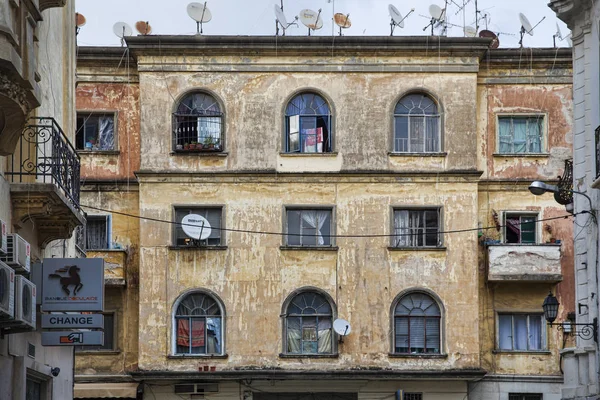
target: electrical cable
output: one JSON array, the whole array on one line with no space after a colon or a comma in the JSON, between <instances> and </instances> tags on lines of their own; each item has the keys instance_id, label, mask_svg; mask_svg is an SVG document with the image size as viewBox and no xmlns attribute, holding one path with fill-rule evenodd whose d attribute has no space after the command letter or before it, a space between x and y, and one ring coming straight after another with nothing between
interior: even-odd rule
<instances>
[{"instance_id":1,"label":"electrical cable","mask_svg":"<svg viewBox=\"0 0 600 400\"><path fill-rule=\"evenodd\" d=\"M80 206L95 210L149 221L165 223L170 225L198 227L197 225L191 224L183 224L179 222L144 216L110 210L83 204ZM300 232L297 234L291 233L240 229L217 227L211 227L211 229L227 232L283 236L301 236ZM340 235L334 234L321 234L322 237L339 238L370 238L387 237L410 236L414 235L410 233L402 234L344 234ZM449 234L496 229L505 227L508 225L494 225L494 226L470 228L444 231L438 231L437 234ZM522 222L511 224L511 226L526 224L533 222L541 222L560 219L564 219L588 212L583 212L575 214L568 214L561 216L539 219L532 221Z\"/></svg>"}]
</instances>

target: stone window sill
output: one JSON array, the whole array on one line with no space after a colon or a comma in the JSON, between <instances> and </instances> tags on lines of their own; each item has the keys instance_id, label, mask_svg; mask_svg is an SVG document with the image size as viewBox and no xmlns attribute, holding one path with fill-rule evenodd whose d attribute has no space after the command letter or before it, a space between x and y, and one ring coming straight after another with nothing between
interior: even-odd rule
<instances>
[{"instance_id":1,"label":"stone window sill","mask_svg":"<svg viewBox=\"0 0 600 400\"><path fill-rule=\"evenodd\" d=\"M548 153L493 153L493 157L504 158L502 157L511 158L547 158L551 155Z\"/></svg>"},{"instance_id":2,"label":"stone window sill","mask_svg":"<svg viewBox=\"0 0 600 400\"><path fill-rule=\"evenodd\" d=\"M74 352L76 356L83 355L106 356L113 355L117 355L121 354L121 351L117 350L82 350L80 351L78 350Z\"/></svg>"},{"instance_id":3,"label":"stone window sill","mask_svg":"<svg viewBox=\"0 0 600 400\"><path fill-rule=\"evenodd\" d=\"M228 358L228 354L218 354L212 355L208 354L178 354L174 355L168 355L167 358L170 359L226 359Z\"/></svg>"},{"instance_id":4,"label":"stone window sill","mask_svg":"<svg viewBox=\"0 0 600 400\"><path fill-rule=\"evenodd\" d=\"M170 154L172 156L189 156L210 157L227 157L229 153L227 152L209 152L191 151L187 151L184 150L180 151L171 151Z\"/></svg>"},{"instance_id":5,"label":"stone window sill","mask_svg":"<svg viewBox=\"0 0 600 400\"><path fill-rule=\"evenodd\" d=\"M280 246L280 250L295 251L293 250L308 251L332 251L337 252L339 248L340 247L334 246Z\"/></svg>"},{"instance_id":6,"label":"stone window sill","mask_svg":"<svg viewBox=\"0 0 600 400\"><path fill-rule=\"evenodd\" d=\"M493 354L502 354L531 355L535 354L546 355L551 355L552 353L548 350L499 350L497 349L492 351Z\"/></svg>"},{"instance_id":7,"label":"stone window sill","mask_svg":"<svg viewBox=\"0 0 600 400\"><path fill-rule=\"evenodd\" d=\"M338 154L338 152L330 152L316 153L318 152L312 153L293 153L281 152L278 154L282 157L336 157Z\"/></svg>"},{"instance_id":8,"label":"stone window sill","mask_svg":"<svg viewBox=\"0 0 600 400\"><path fill-rule=\"evenodd\" d=\"M391 246L387 248L390 251L446 251L447 247L442 246L438 247L393 247Z\"/></svg>"},{"instance_id":9,"label":"stone window sill","mask_svg":"<svg viewBox=\"0 0 600 400\"><path fill-rule=\"evenodd\" d=\"M311 359L327 359L338 358L339 355L337 353L335 354L290 354L280 353L279 356L280 358L291 359L296 359L294 358L302 359L306 358Z\"/></svg>"},{"instance_id":10,"label":"stone window sill","mask_svg":"<svg viewBox=\"0 0 600 400\"><path fill-rule=\"evenodd\" d=\"M77 150L77 153L81 155L119 155L121 151L115 150L89 150L79 149L81 150Z\"/></svg>"},{"instance_id":11,"label":"stone window sill","mask_svg":"<svg viewBox=\"0 0 600 400\"><path fill-rule=\"evenodd\" d=\"M181 250L185 251L202 250L227 250L229 246L168 246L169 251L170 250Z\"/></svg>"},{"instance_id":12,"label":"stone window sill","mask_svg":"<svg viewBox=\"0 0 600 400\"><path fill-rule=\"evenodd\" d=\"M393 358L403 358L424 359L445 359L449 356L446 354L414 354L394 353L390 353L389 352L388 357Z\"/></svg>"},{"instance_id":13,"label":"stone window sill","mask_svg":"<svg viewBox=\"0 0 600 400\"><path fill-rule=\"evenodd\" d=\"M392 157L446 157L448 152L394 152L388 152L388 155Z\"/></svg>"}]
</instances>

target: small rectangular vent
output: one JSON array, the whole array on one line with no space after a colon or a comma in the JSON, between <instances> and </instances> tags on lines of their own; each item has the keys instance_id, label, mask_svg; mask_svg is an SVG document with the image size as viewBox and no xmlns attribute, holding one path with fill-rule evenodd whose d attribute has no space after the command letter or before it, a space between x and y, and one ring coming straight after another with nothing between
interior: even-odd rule
<instances>
[{"instance_id":1,"label":"small rectangular vent","mask_svg":"<svg viewBox=\"0 0 600 400\"><path fill-rule=\"evenodd\" d=\"M219 387L218 383L198 383L194 384L178 384L174 385L174 394L196 394L215 393L219 393Z\"/></svg>"},{"instance_id":2,"label":"small rectangular vent","mask_svg":"<svg viewBox=\"0 0 600 400\"><path fill-rule=\"evenodd\" d=\"M35 358L36 350L36 346L31 343L28 342L28 356L32 358Z\"/></svg>"}]
</instances>

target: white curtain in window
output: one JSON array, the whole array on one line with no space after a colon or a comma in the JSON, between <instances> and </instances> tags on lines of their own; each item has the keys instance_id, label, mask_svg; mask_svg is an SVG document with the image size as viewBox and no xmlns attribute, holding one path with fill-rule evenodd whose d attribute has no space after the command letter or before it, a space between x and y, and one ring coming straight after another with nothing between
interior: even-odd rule
<instances>
[{"instance_id":1,"label":"white curtain in window","mask_svg":"<svg viewBox=\"0 0 600 400\"><path fill-rule=\"evenodd\" d=\"M216 144L220 139L221 126L220 125L221 121L220 117L198 117L198 138L197 142L203 144Z\"/></svg>"},{"instance_id":2,"label":"white curtain in window","mask_svg":"<svg viewBox=\"0 0 600 400\"><path fill-rule=\"evenodd\" d=\"M499 148L500 153L513 153L512 145L511 122L511 118L502 118L498 120L499 126L498 130L499 134L499 140L500 150Z\"/></svg>"},{"instance_id":3,"label":"white curtain in window","mask_svg":"<svg viewBox=\"0 0 600 400\"><path fill-rule=\"evenodd\" d=\"M436 116L427 116L426 119L426 129L427 127L426 133L425 152L435 152L439 151L439 118Z\"/></svg>"},{"instance_id":4,"label":"white curtain in window","mask_svg":"<svg viewBox=\"0 0 600 400\"><path fill-rule=\"evenodd\" d=\"M114 117L99 117L99 125L98 142L99 150L114 150Z\"/></svg>"},{"instance_id":5,"label":"white curtain in window","mask_svg":"<svg viewBox=\"0 0 600 400\"><path fill-rule=\"evenodd\" d=\"M514 330L513 334L514 336L514 350L527 350L528 340L527 315L513 315Z\"/></svg>"},{"instance_id":6,"label":"white curtain in window","mask_svg":"<svg viewBox=\"0 0 600 400\"><path fill-rule=\"evenodd\" d=\"M327 319L319 319L318 326L318 353L332 353L332 329L331 320Z\"/></svg>"},{"instance_id":7,"label":"white curtain in window","mask_svg":"<svg viewBox=\"0 0 600 400\"><path fill-rule=\"evenodd\" d=\"M425 152L425 117L421 116L409 116L410 124L410 152Z\"/></svg>"},{"instance_id":8,"label":"white curtain in window","mask_svg":"<svg viewBox=\"0 0 600 400\"><path fill-rule=\"evenodd\" d=\"M395 242L396 247L409 247L410 239L408 225L408 210L401 210L395 212L395 218L394 222L395 230Z\"/></svg>"},{"instance_id":9,"label":"white curtain in window","mask_svg":"<svg viewBox=\"0 0 600 400\"><path fill-rule=\"evenodd\" d=\"M324 245L324 239L321 233L321 230L329 216L330 212L323 210L308 210L302 212L302 217L303 221L307 223L311 227L316 229L317 241L318 245Z\"/></svg>"},{"instance_id":10,"label":"white curtain in window","mask_svg":"<svg viewBox=\"0 0 600 400\"><path fill-rule=\"evenodd\" d=\"M513 141L514 143L514 153L522 153L527 152L527 131L528 119L513 119L512 122L514 137Z\"/></svg>"},{"instance_id":11,"label":"white curtain in window","mask_svg":"<svg viewBox=\"0 0 600 400\"><path fill-rule=\"evenodd\" d=\"M529 148L527 150L532 153L541 153L541 117L535 117L527 120L528 130L528 144Z\"/></svg>"},{"instance_id":12,"label":"white curtain in window","mask_svg":"<svg viewBox=\"0 0 600 400\"><path fill-rule=\"evenodd\" d=\"M531 315L529 318L529 350L541 350L542 346L541 339L542 325L541 316Z\"/></svg>"},{"instance_id":13,"label":"white curtain in window","mask_svg":"<svg viewBox=\"0 0 600 400\"><path fill-rule=\"evenodd\" d=\"M505 350L512 350L512 315L499 315L499 348Z\"/></svg>"},{"instance_id":14,"label":"white curtain in window","mask_svg":"<svg viewBox=\"0 0 600 400\"><path fill-rule=\"evenodd\" d=\"M289 353L301 353L300 343L301 345L301 338L300 319L295 317L287 317L287 345Z\"/></svg>"}]
</instances>

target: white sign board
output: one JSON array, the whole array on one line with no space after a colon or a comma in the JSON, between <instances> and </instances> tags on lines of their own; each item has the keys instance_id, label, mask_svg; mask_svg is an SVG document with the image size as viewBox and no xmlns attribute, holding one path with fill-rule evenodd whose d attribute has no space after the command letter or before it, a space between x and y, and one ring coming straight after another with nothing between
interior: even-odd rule
<instances>
[{"instance_id":1,"label":"white sign board","mask_svg":"<svg viewBox=\"0 0 600 400\"><path fill-rule=\"evenodd\" d=\"M103 323L104 319L102 314L77 314L74 313L70 314L42 314L42 329L76 329L81 328L85 329L98 328L103 328Z\"/></svg>"},{"instance_id":2,"label":"white sign board","mask_svg":"<svg viewBox=\"0 0 600 400\"><path fill-rule=\"evenodd\" d=\"M189 214L182 218L182 228L185 234L189 237L193 239L199 240L203 240L207 239L210 235L212 230L210 224L207 219L199 215L195 214Z\"/></svg>"},{"instance_id":3,"label":"white sign board","mask_svg":"<svg viewBox=\"0 0 600 400\"><path fill-rule=\"evenodd\" d=\"M42 346L65 346L88 345L96 345L100 346L104 345L104 336L102 331L42 331Z\"/></svg>"},{"instance_id":4,"label":"white sign board","mask_svg":"<svg viewBox=\"0 0 600 400\"><path fill-rule=\"evenodd\" d=\"M104 260L100 258L44 258L42 265L42 311L103 311L104 279Z\"/></svg>"}]
</instances>

